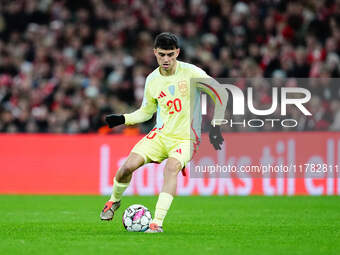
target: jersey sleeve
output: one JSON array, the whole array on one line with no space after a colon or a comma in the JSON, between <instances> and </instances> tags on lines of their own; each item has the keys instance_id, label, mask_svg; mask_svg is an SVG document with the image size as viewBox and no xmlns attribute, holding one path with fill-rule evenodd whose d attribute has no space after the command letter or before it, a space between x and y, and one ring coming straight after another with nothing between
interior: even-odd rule
<instances>
[{"instance_id":1,"label":"jersey sleeve","mask_svg":"<svg viewBox=\"0 0 340 255\"><path fill-rule=\"evenodd\" d=\"M196 67L194 70L193 77L196 78L203 78L195 84L199 91L200 91L209 95L215 104L214 113L214 117L212 118L216 121L212 122L215 125L221 125L222 121L225 117L225 113L227 105L228 99L228 94L225 88L224 88L214 79L208 75L205 71L200 68Z\"/></svg>"},{"instance_id":2,"label":"jersey sleeve","mask_svg":"<svg viewBox=\"0 0 340 255\"><path fill-rule=\"evenodd\" d=\"M125 124L128 125L133 125L135 124L144 122L150 119L156 111L157 109L157 103L155 99L151 96L150 80L150 76L148 76L146 80L143 101L141 107L137 110L133 112L128 114L124 114L125 120Z\"/></svg>"}]
</instances>

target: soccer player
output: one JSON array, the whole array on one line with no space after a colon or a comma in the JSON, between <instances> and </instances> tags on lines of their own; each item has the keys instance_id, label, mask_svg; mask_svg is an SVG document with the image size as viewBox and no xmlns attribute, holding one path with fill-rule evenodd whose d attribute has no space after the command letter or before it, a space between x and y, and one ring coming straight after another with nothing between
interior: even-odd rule
<instances>
[{"instance_id":1,"label":"soccer player","mask_svg":"<svg viewBox=\"0 0 340 255\"><path fill-rule=\"evenodd\" d=\"M138 110L129 114L112 114L105 117L110 128L123 124L132 125L148 121L157 111L156 125L148 134L135 145L124 164L120 168L115 175L112 194L102 211L100 216L102 220L112 220L115 211L119 208L122 195L130 183L134 171L143 165L152 162L159 163L168 158L164 170L164 183L157 202L154 218L146 232L152 233L163 232L162 224L176 192L177 180L177 174L184 168L198 148L201 124L200 107L200 91L206 92L218 101L215 105L215 119L223 119L227 98L227 93L220 90L218 94L215 89L207 84L199 83L190 86L191 78L205 78L209 77L203 70L194 65L176 60L180 52L177 38L173 33L165 32L160 34L155 38L154 51L159 67L147 76L142 105ZM215 149L219 149L223 141L219 125L210 128L209 138ZM216 111L217 104L220 110Z\"/></svg>"}]
</instances>

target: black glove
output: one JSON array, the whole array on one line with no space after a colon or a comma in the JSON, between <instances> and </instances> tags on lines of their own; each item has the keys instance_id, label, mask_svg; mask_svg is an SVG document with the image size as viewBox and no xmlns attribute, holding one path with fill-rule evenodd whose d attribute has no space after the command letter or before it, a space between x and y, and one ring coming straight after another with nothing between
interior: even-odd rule
<instances>
[{"instance_id":1,"label":"black glove","mask_svg":"<svg viewBox=\"0 0 340 255\"><path fill-rule=\"evenodd\" d=\"M221 134L220 126L216 125L215 127L213 126L210 127L209 134L209 138L210 142L214 147L217 150L221 150L221 145L222 145L224 140Z\"/></svg>"},{"instance_id":2,"label":"black glove","mask_svg":"<svg viewBox=\"0 0 340 255\"><path fill-rule=\"evenodd\" d=\"M124 124L125 124L125 119L124 115L118 114L110 114L105 116L105 120L109 127L112 128L119 125Z\"/></svg>"}]
</instances>

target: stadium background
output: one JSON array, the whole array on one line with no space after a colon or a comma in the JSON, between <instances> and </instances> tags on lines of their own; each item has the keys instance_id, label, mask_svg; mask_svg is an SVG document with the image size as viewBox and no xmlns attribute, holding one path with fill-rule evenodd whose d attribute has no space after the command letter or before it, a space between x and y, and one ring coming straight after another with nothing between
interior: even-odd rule
<instances>
[{"instance_id":1,"label":"stadium background","mask_svg":"<svg viewBox=\"0 0 340 255\"><path fill-rule=\"evenodd\" d=\"M130 112L139 107L143 96L145 77L157 66L152 51L153 38L161 31L171 31L180 36L181 52L180 59L198 65L214 77L274 78L283 82L283 86L294 86L295 78L318 78L321 82L307 88L312 92L312 98L307 106L313 117L306 117L289 111L290 117L299 118L299 126L289 130L274 129L224 128L225 145L222 152L225 162L235 159L233 164L258 163L268 149L273 162L301 164L315 162L335 165L340 163L340 86L336 79L340 74L340 5L338 1L207 1L196 0L188 1L91 0L83 1L22 0L0 1L0 184L0 193L69 194L110 194L112 182L111 178L132 147L153 125L153 120L138 126L109 129L103 121L105 114ZM325 175L317 179L293 180L274 178L247 181L240 177L225 181L214 179L189 179L180 175L178 194L237 194L241 195L254 194L278 195L287 194L340 194L340 177ZM162 180L161 170L163 165L147 165L135 175L129 194L157 194ZM271 103L271 86L256 87L255 104L265 106ZM202 145L213 160L222 157L204 140ZM236 85L245 90L246 85L242 80Z\"/></svg>"}]
</instances>

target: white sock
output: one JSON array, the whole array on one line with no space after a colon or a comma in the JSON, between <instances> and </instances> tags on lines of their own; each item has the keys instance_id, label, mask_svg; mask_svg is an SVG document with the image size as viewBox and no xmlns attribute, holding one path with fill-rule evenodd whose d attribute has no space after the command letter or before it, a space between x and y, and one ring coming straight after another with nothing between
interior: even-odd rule
<instances>
[{"instance_id":1,"label":"white sock","mask_svg":"<svg viewBox=\"0 0 340 255\"><path fill-rule=\"evenodd\" d=\"M164 219L171 205L173 198L173 197L171 194L163 192L162 191L159 195L159 197L156 206L155 216L152 222L157 224L158 226L162 226Z\"/></svg>"},{"instance_id":2,"label":"white sock","mask_svg":"<svg viewBox=\"0 0 340 255\"><path fill-rule=\"evenodd\" d=\"M118 183L120 182L116 181L116 178L114 178L114 181L112 194L109 200L110 201L116 202L120 200L122 195L127 188L129 186L130 182L126 183Z\"/></svg>"}]
</instances>

